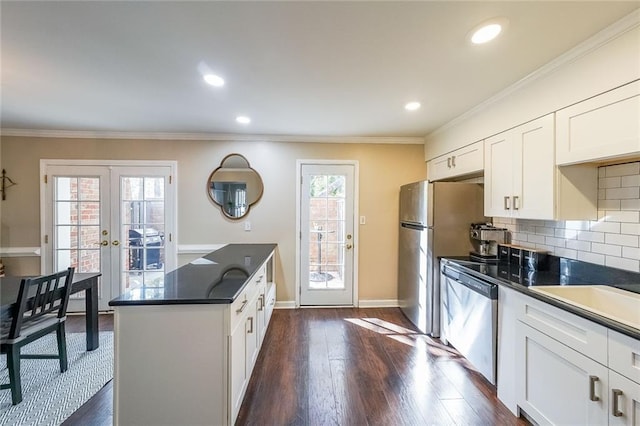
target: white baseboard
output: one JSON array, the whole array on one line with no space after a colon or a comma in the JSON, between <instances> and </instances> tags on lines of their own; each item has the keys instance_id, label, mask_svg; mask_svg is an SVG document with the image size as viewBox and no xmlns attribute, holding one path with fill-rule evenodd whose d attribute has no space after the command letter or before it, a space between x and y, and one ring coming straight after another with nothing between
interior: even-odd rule
<instances>
[{"instance_id":1,"label":"white baseboard","mask_svg":"<svg viewBox=\"0 0 640 426\"><path fill-rule=\"evenodd\" d=\"M383 299L379 300L360 300L358 308L378 308L399 307L398 300L394 299ZM295 301L277 301L274 309L296 309ZM329 308L334 308L337 306L326 306ZM312 308L321 308L315 306Z\"/></svg>"},{"instance_id":2,"label":"white baseboard","mask_svg":"<svg viewBox=\"0 0 640 426\"><path fill-rule=\"evenodd\" d=\"M273 308L278 309L294 309L296 308L295 301L276 301L275 307Z\"/></svg>"},{"instance_id":3,"label":"white baseboard","mask_svg":"<svg viewBox=\"0 0 640 426\"><path fill-rule=\"evenodd\" d=\"M399 307L398 299L382 299L380 300L359 300L359 308L378 308L395 307Z\"/></svg>"}]
</instances>

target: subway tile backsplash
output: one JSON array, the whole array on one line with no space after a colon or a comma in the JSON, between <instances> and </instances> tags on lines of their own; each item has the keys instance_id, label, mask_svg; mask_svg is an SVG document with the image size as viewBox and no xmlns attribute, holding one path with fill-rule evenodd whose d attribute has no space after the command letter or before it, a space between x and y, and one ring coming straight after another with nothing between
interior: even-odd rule
<instances>
[{"instance_id":1,"label":"subway tile backsplash","mask_svg":"<svg viewBox=\"0 0 640 426\"><path fill-rule=\"evenodd\" d=\"M503 218L493 217L493 225L510 229L512 243L526 247L545 249L554 255L632 271L640 273L640 162L600 167L599 172L598 213L599 221L546 221Z\"/></svg>"}]
</instances>

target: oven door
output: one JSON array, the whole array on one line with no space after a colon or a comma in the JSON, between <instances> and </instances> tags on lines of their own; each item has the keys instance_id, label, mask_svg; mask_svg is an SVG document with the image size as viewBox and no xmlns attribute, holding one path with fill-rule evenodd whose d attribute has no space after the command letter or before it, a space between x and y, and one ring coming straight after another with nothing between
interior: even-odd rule
<instances>
[{"instance_id":1,"label":"oven door","mask_svg":"<svg viewBox=\"0 0 640 426\"><path fill-rule=\"evenodd\" d=\"M441 273L443 314L443 332L445 341L455 348L482 374L494 385L496 381L497 300L480 293L462 281L474 280L473 285L484 285L491 286L492 284L481 282L463 274L457 279Z\"/></svg>"}]
</instances>

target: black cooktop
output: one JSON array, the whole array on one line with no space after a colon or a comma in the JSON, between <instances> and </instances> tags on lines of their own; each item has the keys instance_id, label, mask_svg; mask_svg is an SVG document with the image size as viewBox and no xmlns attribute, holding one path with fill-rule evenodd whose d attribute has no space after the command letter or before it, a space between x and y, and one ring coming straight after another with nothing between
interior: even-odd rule
<instances>
[{"instance_id":1,"label":"black cooktop","mask_svg":"<svg viewBox=\"0 0 640 426\"><path fill-rule=\"evenodd\" d=\"M446 257L448 261L477 276L484 277L499 281L505 281L511 284L518 284L529 287L547 285L607 285L631 291L640 294L640 274L636 273L575 260L550 256L548 268L538 271L521 268L517 265L502 262L490 263L485 263L466 257Z\"/></svg>"}]
</instances>

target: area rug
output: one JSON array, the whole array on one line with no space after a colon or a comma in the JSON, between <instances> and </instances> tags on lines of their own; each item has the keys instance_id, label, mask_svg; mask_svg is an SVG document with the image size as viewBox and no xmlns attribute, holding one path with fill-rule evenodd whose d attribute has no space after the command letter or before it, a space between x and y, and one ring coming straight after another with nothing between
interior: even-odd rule
<instances>
[{"instance_id":1,"label":"area rug","mask_svg":"<svg viewBox=\"0 0 640 426\"><path fill-rule=\"evenodd\" d=\"M60 373L58 359L48 360L26 359L21 360L21 373L23 392L23 401L15 406L11 405L11 390L0 390L0 425L59 425L96 393L113 377L113 332L100 332L100 345L96 351L86 352L86 337L84 333L67 333L68 369L65 373ZM22 348L23 353L57 353L55 332ZM1 355L0 360L0 383L9 383L8 372L6 366L6 355Z\"/></svg>"}]
</instances>

